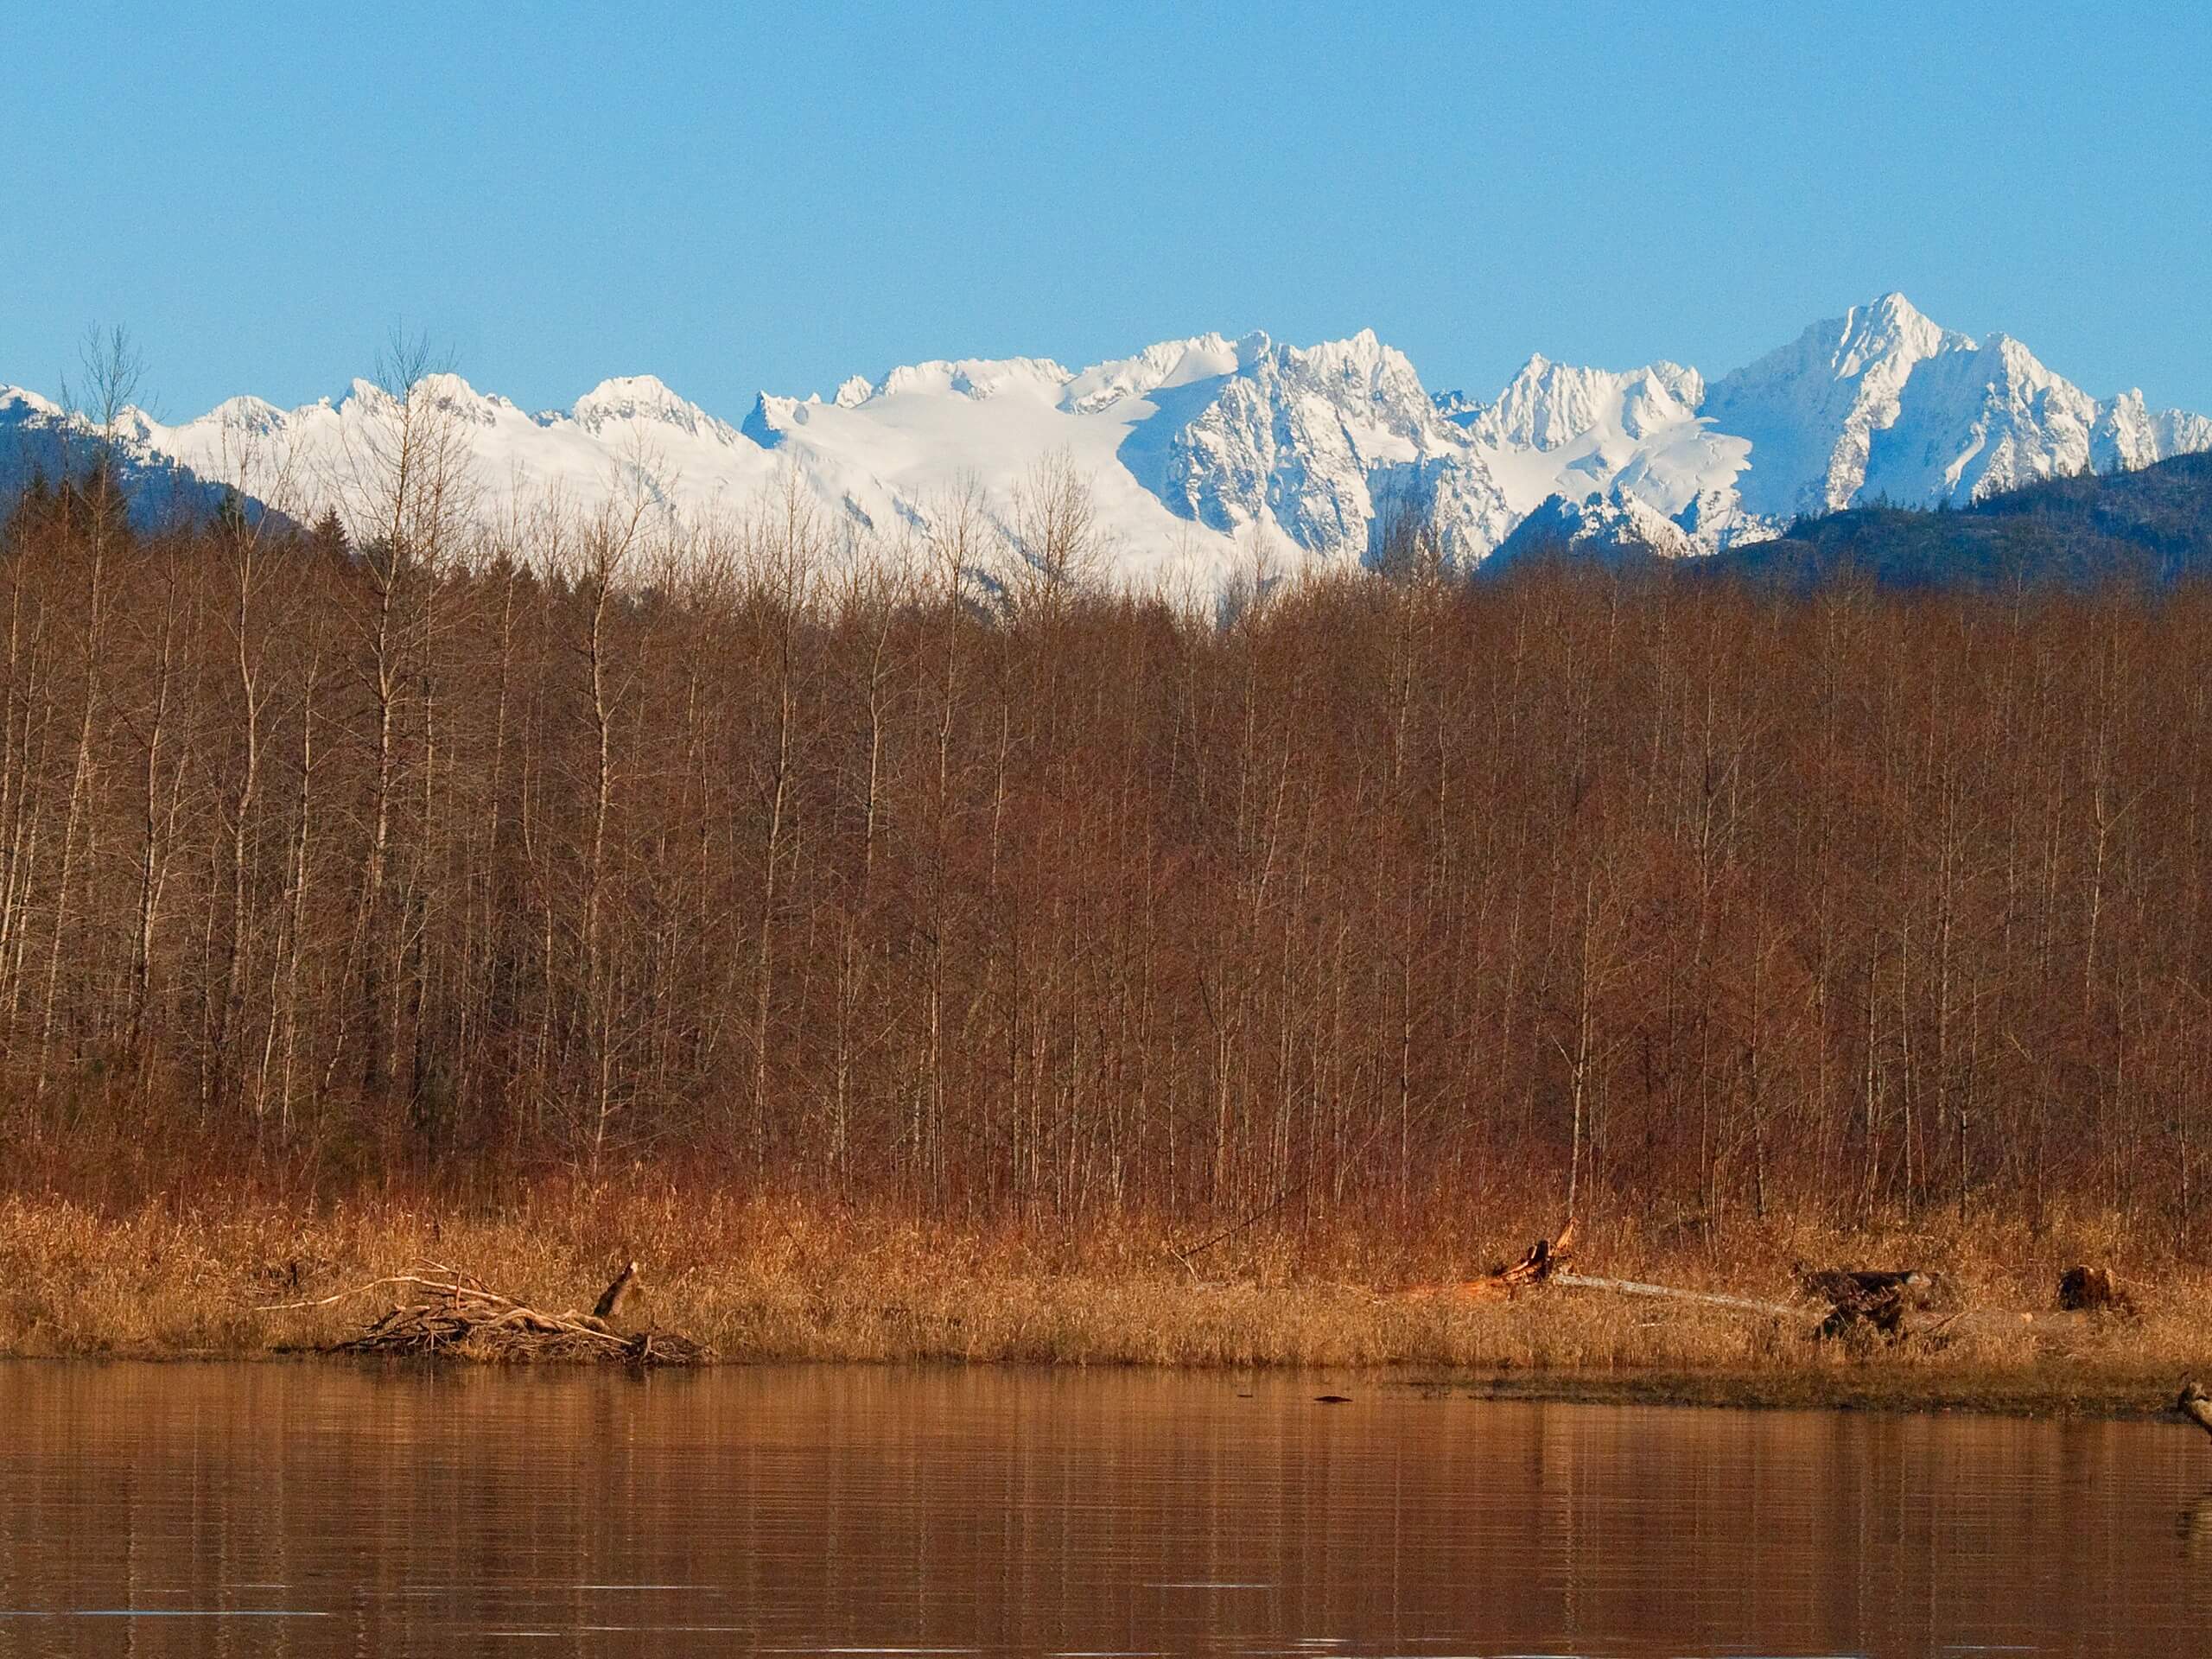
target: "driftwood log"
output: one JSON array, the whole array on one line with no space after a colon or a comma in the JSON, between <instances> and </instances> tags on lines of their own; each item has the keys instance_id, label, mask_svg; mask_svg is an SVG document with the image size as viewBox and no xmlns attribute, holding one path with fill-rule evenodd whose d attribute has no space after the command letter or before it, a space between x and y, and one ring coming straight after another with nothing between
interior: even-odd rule
<instances>
[{"instance_id":1,"label":"driftwood log","mask_svg":"<svg viewBox=\"0 0 2212 1659\"><path fill-rule=\"evenodd\" d=\"M1415 1297L1448 1296L1468 1300L1509 1300L1522 1290L1542 1285L1719 1307L1785 1319L1804 1317L1804 1307L1728 1294L1685 1289L1645 1282L1590 1275L1565 1270L1574 1247L1574 1226L1571 1220L1556 1240L1538 1239L1516 1263L1498 1265L1482 1278L1455 1284L1417 1286L1402 1294Z\"/></svg>"},{"instance_id":2,"label":"driftwood log","mask_svg":"<svg viewBox=\"0 0 2212 1659\"><path fill-rule=\"evenodd\" d=\"M1659 1298L1727 1308L1786 1319L1797 1317L1803 1310L1791 1306L1728 1294L1694 1291L1647 1283L1559 1272L1551 1276L1550 1282L1567 1287L1589 1289L1634 1296Z\"/></svg>"},{"instance_id":3,"label":"driftwood log","mask_svg":"<svg viewBox=\"0 0 2212 1659\"><path fill-rule=\"evenodd\" d=\"M1582 1274L1564 1269L1574 1249L1574 1225L1571 1220L1555 1240L1537 1239L1516 1263L1497 1265L1484 1277L1457 1283L1416 1286L1402 1294L1410 1297L1450 1297L1469 1300L1510 1300L1522 1290L1544 1285L1712 1306L1781 1318L1795 1318L1802 1310L1784 1305L1726 1294L1688 1290L1649 1283Z\"/></svg>"}]
</instances>

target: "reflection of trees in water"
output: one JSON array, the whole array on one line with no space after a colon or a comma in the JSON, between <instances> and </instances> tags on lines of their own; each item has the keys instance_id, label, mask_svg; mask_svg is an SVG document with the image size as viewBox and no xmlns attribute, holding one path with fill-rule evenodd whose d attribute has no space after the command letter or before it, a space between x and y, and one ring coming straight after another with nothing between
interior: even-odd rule
<instances>
[{"instance_id":1,"label":"reflection of trees in water","mask_svg":"<svg viewBox=\"0 0 2212 1659\"><path fill-rule=\"evenodd\" d=\"M2186 1554L2193 1560L2212 1557L2212 1489L2209 1489L2183 1506L2176 1522L2176 1534L2183 1541Z\"/></svg>"}]
</instances>

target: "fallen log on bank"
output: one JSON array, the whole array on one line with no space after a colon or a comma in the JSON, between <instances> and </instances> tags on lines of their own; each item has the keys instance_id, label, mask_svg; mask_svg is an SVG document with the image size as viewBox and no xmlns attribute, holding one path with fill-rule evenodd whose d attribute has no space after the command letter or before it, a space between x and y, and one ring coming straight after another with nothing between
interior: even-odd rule
<instances>
[{"instance_id":1,"label":"fallen log on bank","mask_svg":"<svg viewBox=\"0 0 2212 1659\"><path fill-rule=\"evenodd\" d=\"M1543 1285L1726 1308L1783 1320L1818 1320L1815 1333L1825 1338L1870 1328L1891 1338L1918 1333L1907 1328L1907 1315L1955 1305L1948 1281L1921 1269L1810 1271L1800 1266L1794 1269L1802 1300L1790 1303L1563 1271L1573 1248L1574 1227L1571 1220L1554 1242L1539 1238L1516 1264L1497 1266L1482 1278L1452 1284L1416 1286L1399 1294L1414 1298L1448 1296L1468 1300L1510 1300L1522 1291Z\"/></svg>"},{"instance_id":2,"label":"fallen log on bank","mask_svg":"<svg viewBox=\"0 0 2212 1659\"><path fill-rule=\"evenodd\" d=\"M1509 1300L1522 1290L1546 1284L1566 1287L1703 1304L1779 1317L1797 1317L1803 1309L1732 1294L1687 1290L1649 1283L1587 1275L1562 1270L1562 1264L1573 1255L1575 1227L1571 1220L1554 1242L1538 1238L1518 1262L1510 1266L1500 1264L1482 1278L1454 1284L1415 1286L1401 1294L1409 1297L1452 1296L1471 1300Z\"/></svg>"},{"instance_id":3,"label":"fallen log on bank","mask_svg":"<svg viewBox=\"0 0 2212 1659\"><path fill-rule=\"evenodd\" d=\"M386 1311L353 1338L327 1345L316 1351L350 1355L451 1357L480 1362L519 1363L612 1361L641 1366L696 1364L713 1357L710 1348L677 1333L654 1330L619 1332L607 1322L635 1283L637 1264L631 1262L608 1287L593 1313L546 1313L497 1293L459 1271L432 1263L427 1271L390 1275L323 1298L263 1307L263 1313L324 1307L378 1289L401 1287L424 1294Z\"/></svg>"},{"instance_id":4,"label":"fallen log on bank","mask_svg":"<svg viewBox=\"0 0 2212 1659\"><path fill-rule=\"evenodd\" d=\"M2135 1318L2137 1306L2108 1269L2076 1265L2060 1277L2055 1307L2038 1310L1973 1306L1949 1274L1926 1269L1815 1268L1792 1264L1796 1299L1789 1302L1580 1274L1562 1266L1572 1253L1574 1230L1572 1221L1555 1241L1539 1240L1511 1267L1501 1263L1483 1277L1465 1281L1413 1286L1395 1294L1404 1299L1447 1298L1472 1302L1510 1300L1524 1291L1546 1286L1722 1308L1808 1326L1808 1336L1862 1347L1878 1342L1941 1346L1962 1338L2007 1338L2026 1334L2041 1344L2094 1337L2110 1319ZM2194 1418L2212 1433L2212 1399L2200 1395Z\"/></svg>"},{"instance_id":5,"label":"fallen log on bank","mask_svg":"<svg viewBox=\"0 0 2212 1659\"><path fill-rule=\"evenodd\" d=\"M1550 1282L1567 1287L1596 1290L1626 1295L1659 1298L1719 1306L1785 1319L1803 1317L1805 1308L1727 1294L1694 1291L1641 1282L1562 1273L1551 1275Z\"/></svg>"},{"instance_id":6,"label":"fallen log on bank","mask_svg":"<svg viewBox=\"0 0 2212 1659\"><path fill-rule=\"evenodd\" d=\"M2031 1309L1971 1305L1963 1289L1948 1274L1925 1269L1808 1269L1801 1263L1792 1268L1799 1296L1790 1303L1548 1269L1527 1281L1726 1308L1788 1320L1811 1321L1814 1338L1864 1343L1871 1339L1940 1344L1967 1338L2000 1338L2026 1334L2043 1343L2094 1337L2111 1319L2136 1318L2136 1305L2107 1269L2075 1267L2063 1275L2054 1308Z\"/></svg>"}]
</instances>

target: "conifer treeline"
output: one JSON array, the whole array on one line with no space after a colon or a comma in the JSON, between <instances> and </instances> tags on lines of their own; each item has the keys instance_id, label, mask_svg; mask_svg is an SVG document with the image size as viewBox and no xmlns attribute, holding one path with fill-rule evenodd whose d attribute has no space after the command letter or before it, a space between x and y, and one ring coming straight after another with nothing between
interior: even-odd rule
<instances>
[{"instance_id":1,"label":"conifer treeline","mask_svg":"<svg viewBox=\"0 0 2212 1659\"><path fill-rule=\"evenodd\" d=\"M1009 597L963 586L957 546L898 575L855 575L795 496L736 531L659 549L637 520L543 518L455 560L394 535L359 548L244 521L138 537L98 482L25 498L0 550L0 1064L16 1122L59 1122L88 1102L286 1147L405 1146L432 1158L708 1160L740 1179L978 1213L1406 1211L1506 1202L1703 1220L1796 1206L1844 1223L1878 1212L2116 1206L2188 1237L2203 1207L2212 931L2212 604L2202 592L1897 596L1844 583L1794 599L1730 584L1548 566L1486 583L1362 575L1282 590L1227 621L1044 578Z\"/></svg>"}]
</instances>

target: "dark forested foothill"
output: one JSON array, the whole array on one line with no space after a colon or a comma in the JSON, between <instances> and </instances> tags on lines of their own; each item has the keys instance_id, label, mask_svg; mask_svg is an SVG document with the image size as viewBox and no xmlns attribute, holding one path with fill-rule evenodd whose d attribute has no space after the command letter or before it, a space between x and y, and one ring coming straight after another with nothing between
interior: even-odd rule
<instances>
[{"instance_id":1,"label":"dark forested foothill","mask_svg":"<svg viewBox=\"0 0 2212 1659\"><path fill-rule=\"evenodd\" d=\"M1859 579L1796 588L1534 562L1494 582L1355 575L1281 588L1219 619L1046 582L1013 595L963 584L956 556L855 563L791 503L727 531L649 548L634 523L546 521L451 550L404 512L381 538L228 517L170 534L135 531L96 486L26 497L0 537L0 1069L10 1120L53 1142L105 1125L140 1157L202 1144L359 1175L410 1163L684 1162L757 1185L977 1215L1275 1216L1513 1205L1718 1225L1783 1208L1840 1224L1924 1211L2029 1217L2070 1205L2124 1214L2182 1249L2202 1242L2212 1089L2212 593L2190 582L1897 591ZM1923 516L1943 535L2119 533L2153 545L2169 505L2145 474L2117 493L2053 483L2031 511Z\"/></svg>"},{"instance_id":2,"label":"dark forested foothill","mask_svg":"<svg viewBox=\"0 0 2212 1659\"><path fill-rule=\"evenodd\" d=\"M2061 583L2083 588L2121 580L2158 584L2212 573L2212 454L2190 454L2133 472L2051 479L1991 497L1966 509L1931 511L1878 505L1801 520L1780 540L1744 547L1716 562L1716 568L1806 582L1827 580L1847 570L1893 585L1957 587Z\"/></svg>"}]
</instances>

